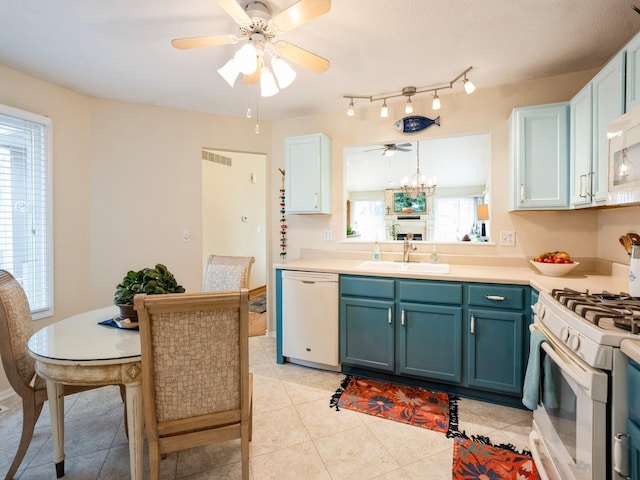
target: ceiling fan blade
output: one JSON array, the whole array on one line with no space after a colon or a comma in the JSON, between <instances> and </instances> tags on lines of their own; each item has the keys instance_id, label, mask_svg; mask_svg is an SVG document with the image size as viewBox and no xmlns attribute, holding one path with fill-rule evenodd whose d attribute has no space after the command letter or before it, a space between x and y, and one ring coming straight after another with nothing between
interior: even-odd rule
<instances>
[{"instance_id":1,"label":"ceiling fan blade","mask_svg":"<svg viewBox=\"0 0 640 480\"><path fill-rule=\"evenodd\" d=\"M411 151L411 148L397 147L396 146L395 150L404 152L408 152Z\"/></svg>"},{"instance_id":2,"label":"ceiling fan blade","mask_svg":"<svg viewBox=\"0 0 640 480\"><path fill-rule=\"evenodd\" d=\"M218 3L235 22L241 25L251 23L251 19L242 6L235 0L217 0Z\"/></svg>"},{"instance_id":3,"label":"ceiling fan blade","mask_svg":"<svg viewBox=\"0 0 640 480\"><path fill-rule=\"evenodd\" d=\"M233 35L221 35L215 36L192 37L175 39L170 42L172 46L178 49L189 49L233 44L237 43L239 39Z\"/></svg>"},{"instance_id":4,"label":"ceiling fan blade","mask_svg":"<svg viewBox=\"0 0 640 480\"><path fill-rule=\"evenodd\" d=\"M310 52L287 42L283 41L278 41L275 45L276 49L281 56L294 62L317 73L323 73L327 71L330 65L329 61L324 58Z\"/></svg>"},{"instance_id":5,"label":"ceiling fan blade","mask_svg":"<svg viewBox=\"0 0 640 480\"><path fill-rule=\"evenodd\" d=\"M381 150L385 150L385 148L383 147L379 148L377 148L365 150L364 152L368 152Z\"/></svg>"},{"instance_id":6,"label":"ceiling fan blade","mask_svg":"<svg viewBox=\"0 0 640 480\"><path fill-rule=\"evenodd\" d=\"M410 143L401 143L403 144L398 144L395 146L400 147L408 147L408 148L412 147L412 144Z\"/></svg>"},{"instance_id":7,"label":"ceiling fan blade","mask_svg":"<svg viewBox=\"0 0 640 480\"><path fill-rule=\"evenodd\" d=\"M269 23L276 31L280 33L288 31L329 12L331 5L331 0L300 0L271 19Z\"/></svg>"}]
</instances>

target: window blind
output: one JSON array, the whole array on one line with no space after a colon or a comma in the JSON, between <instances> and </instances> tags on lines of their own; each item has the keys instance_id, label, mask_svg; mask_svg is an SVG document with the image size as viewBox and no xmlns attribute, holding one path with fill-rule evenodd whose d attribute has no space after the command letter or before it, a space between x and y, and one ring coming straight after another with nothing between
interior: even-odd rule
<instances>
[{"instance_id":1,"label":"window blind","mask_svg":"<svg viewBox=\"0 0 640 480\"><path fill-rule=\"evenodd\" d=\"M33 317L38 318L53 315L53 310L51 201L51 150L52 124L49 118L0 105L0 267L12 273L22 285L28 297Z\"/></svg>"}]
</instances>

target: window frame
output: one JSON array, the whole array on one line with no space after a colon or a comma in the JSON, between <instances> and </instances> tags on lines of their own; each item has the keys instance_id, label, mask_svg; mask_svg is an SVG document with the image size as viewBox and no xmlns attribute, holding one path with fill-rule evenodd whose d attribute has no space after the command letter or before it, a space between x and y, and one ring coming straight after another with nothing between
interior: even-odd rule
<instances>
[{"instance_id":1,"label":"window frame","mask_svg":"<svg viewBox=\"0 0 640 480\"><path fill-rule=\"evenodd\" d=\"M43 139L46 144L43 151L44 159L44 166L46 170L45 183L46 192L43 196L46 204L44 211L46 216L45 223L47 232L45 237L44 258L43 264L46 270L45 277L46 286L44 290L49 300L47 305L37 309L31 309L32 319L35 320L50 317L54 315L54 300L53 243L54 234L53 226L53 123L51 118L46 116L26 111L0 103L0 114L13 117L17 119L36 123L44 127ZM4 268L1 264L0 268Z\"/></svg>"}]
</instances>

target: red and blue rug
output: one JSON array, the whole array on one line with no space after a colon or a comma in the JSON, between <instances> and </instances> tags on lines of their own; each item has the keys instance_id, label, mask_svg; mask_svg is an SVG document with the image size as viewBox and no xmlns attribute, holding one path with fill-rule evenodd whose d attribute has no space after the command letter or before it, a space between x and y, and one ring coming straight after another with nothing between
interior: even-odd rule
<instances>
[{"instance_id":1,"label":"red and blue rug","mask_svg":"<svg viewBox=\"0 0 640 480\"><path fill-rule=\"evenodd\" d=\"M347 375L330 401L330 406L338 410L342 408L367 414L444 433L449 437L454 438L453 447L452 480L538 480L539 476L531 455L528 451L519 451L511 444L494 445L486 436L469 436L458 428L458 397L443 393L409 386Z\"/></svg>"},{"instance_id":2,"label":"red and blue rug","mask_svg":"<svg viewBox=\"0 0 640 480\"><path fill-rule=\"evenodd\" d=\"M444 433L448 433L452 429L457 431L457 398L445 393L431 391L420 388L357 377L347 376L332 398L330 405L338 410L343 408Z\"/></svg>"},{"instance_id":3,"label":"red and blue rug","mask_svg":"<svg viewBox=\"0 0 640 480\"><path fill-rule=\"evenodd\" d=\"M512 445L492 445L486 437L475 437L471 439L461 437L454 440L452 475L452 480L538 480L539 478L535 464L529 452L516 452Z\"/></svg>"}]
</instances>

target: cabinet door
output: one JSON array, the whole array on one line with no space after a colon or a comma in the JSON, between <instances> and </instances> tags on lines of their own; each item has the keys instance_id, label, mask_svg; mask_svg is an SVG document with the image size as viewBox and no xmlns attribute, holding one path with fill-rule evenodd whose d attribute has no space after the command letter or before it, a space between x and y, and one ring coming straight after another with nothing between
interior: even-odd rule
<instances>
[{"instance_id":1,"label":"cabinet door","mask_svg":"<svg viewBox=\"0 0 640 480\"><path fill-rule=\"evenodd\" d=\"M341 297L340 304L340 360L342 364L369 368L393 373L395 368L394 359L394 302L390 301L347 297Z\"/></svg>"},{"instance_id":2,"label":"cabinet door","mask_svg":"<svg viewBox=\"0 0 640 480\"><path fill-rule=\"evenodd\" d=\"M607 184L608 150L607 128L610 123L624 113L625 52L623 50L607 64L592 80L593 90L593 169L594 173L593 184L595 202L602 203L606 202Z\"/></svg>"},{"instance_id":3,"label":"cabinet door","mask_svg":"<svg viewBox=\"0 0 640 480\"><path fill-rule=\"evenodd\" d=\"M640 103L640 35L638 35L629 43L625 49L626 53L626 111L628 111Z\"/></svg>"},{"instance_id":4,"label":"cabinet door","mask_svg":"<svg viewBox=\"0 0 640 480\"><path fill-rule=\"evenodd\" d=\"M553 104L514 109L511 118L511 142L513 179L512 180L512 208L517 210L536 209L563 209L568 207L568 103Z\"/></svg>"},{"instance_id":5,"label":"cabinet door","mask_svg":"<svg viewBox=\"0 0 640 480\"><path fill-rule=\"evenodd\" d=\"M468 350L467 359L467 381L469 386L489 390L514 394L522 394L523 368L523 337L524 313L479 309L469 309L466 327L467 346Z\"/></svg>"},{"instance_id":6,"label":"cabinet door","mask_svg":"<svg viewBox=\"0 0 640 480\"><path fill-rule=\"evenodd\" d=\"M330 143L328 138L320 133L298 137L285 138L285 211L290 214L303 213L330 213L330 200L331 196L330 185Z\"/></svg>"},{"instance_id":7,"label":"cabinet door","mask_svg":"<svg viewBox=\"0 0 640 480\"><path fill-rule=\"evenodd\" d=\"M462 307L408 303L400 303L398 307L400 320L396 326L398 373L454 383L460 383L462 379Z\"/></svg>"},{"instance_id":8,"label":"cabinet door","mask_svg":"<svg viewBox=\"0 0 640 480\"><path fill-rule=\"evenodd\" d=\"M626 424L627 432L629 436L629 468L630 478L633 480L640 480L640 426L630 419L627 419Z\"/></svg>"},{"instance_id":9,"label":"cabinet door","mask_svg":"<svg viewBox=\"0 0 640 480\"><path fill-rule=\"evenodd\" d=\"M570 202L572 207L590 205L592 200L592 128L592 104L591 100L592 84L588 83L570 102Z\"/></svg>"}]
</instances>

